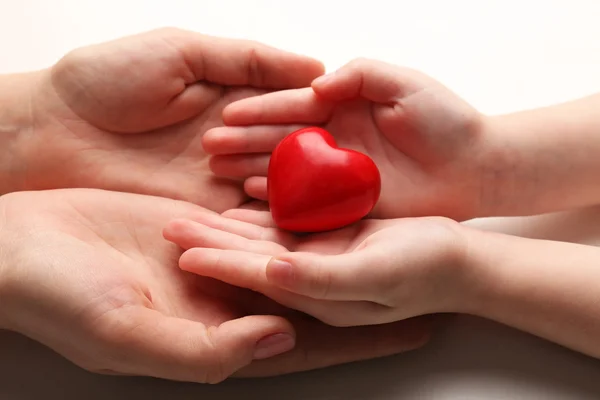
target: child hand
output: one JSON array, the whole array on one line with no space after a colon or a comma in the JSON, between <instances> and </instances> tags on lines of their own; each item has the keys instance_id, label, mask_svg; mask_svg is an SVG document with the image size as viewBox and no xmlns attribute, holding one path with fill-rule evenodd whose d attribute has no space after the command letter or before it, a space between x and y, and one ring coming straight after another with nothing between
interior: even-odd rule
<instances>
[{"instance_id":1,"label":"child hand","mask_svg":"<svg viewBox=\"0 0 600 400\"><path fill-rule=\"evenodd\" d=\"M199 215L197 221L183 220L172 221L165 231L165 238L186 249L179 262L180 269L260 292L286 306L309 314L330 325L343 326L380 324L438 312L461 312L466 297L465 228L456 222L445 218L410 218L394 220L367 220L336 231L299 237L275 228L269 212L239 209L228 211L222 216L210 214Z\"/></svg>"},{"instance_id":2,"label":"child hand","mask_svg":"<svg viewBox=\"0 0 600 400\"><path fill-rule=\"evenodd\" d=\"M225 123L231 126L215 128L205 134L203 141L206 151L216 156L211 159L211 169L218 175L246 179L245 188L249 196L266 200L266 177L270 153L286 135L306 124L322 126L333 134L339 146L357 150L369 155L379 167L382 178L382 191L380 199L371 216L377 218L440 215L460 220L469 219L484 213L485 203L493 200L488 192L497 190L494 179L501 177L501 167L493 163L482 131L483 119L481 114L435 80L416 71L375 61L359 59L351 62L334 73L316 79L310 88L281 91L239 101L228 106L223 113Z\"/></svg>"}]
</instances>

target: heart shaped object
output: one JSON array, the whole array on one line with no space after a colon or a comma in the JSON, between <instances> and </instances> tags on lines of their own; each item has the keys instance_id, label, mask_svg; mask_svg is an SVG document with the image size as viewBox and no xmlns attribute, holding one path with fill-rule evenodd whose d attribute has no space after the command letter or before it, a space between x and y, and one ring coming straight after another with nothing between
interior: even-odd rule
<instances>
[{"instance_id":1,"label":"heart shaped object","mask_svg":"<svg viewBox=\"0 0 600 400\"><path fill-rule=\"evenodd\" d=\"M272 153L268 169L268 199L273 219L279 228L300 233L328 231L346 226L363 218L370 212L379 199L381 184L378 168L370 157L357 151L338 148L333 136L323 129L316 127L309 127L293 132L281 141Z\"/></svg>"}]
</instances>

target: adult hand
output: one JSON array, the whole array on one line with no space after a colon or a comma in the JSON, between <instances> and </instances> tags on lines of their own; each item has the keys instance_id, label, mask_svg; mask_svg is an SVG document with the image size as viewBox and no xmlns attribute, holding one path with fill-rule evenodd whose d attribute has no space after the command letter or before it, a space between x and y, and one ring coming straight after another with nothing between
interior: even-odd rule
<instances>
[{"instance_id":1,"label":"adult hand","mask_svg":"<svg viewBox=\"0 0 600 400\"><path fill-rule=\"evenodd\" d=\"M348 326L382 324L427 314L462 311L468 294L466 259L466 228L452 220L438 217L408 218L393 220L366 219L349 227L325 233L297 236L276 228L268 211L238 209L228 211L222 215L202 214L195 220L173 220L166 229L166 238L188 250L181 257L179 264L183 270L260 292L284 305L311 315L328 324L335 326Z\"/></svg>"},{"instance_id":2,"label":"adult hand","mask_svg":"<svg viewBox=\"0 0 600 400\"><path fill-rule=\"evenodd\" d=\"M285 308L256 293L184 272L176 266L182 250L162 237L161 230L173 218L197 219L212 212L187 203L163 198L90 189L66 189L61 190L13 193L0 197L0 328L17 331L48 346L83 368L99 373L141 375L196 382L219 382L234 373L239 376L256 376L282 374L402 352L422 345L428 338L427 320L415 320L402 324L347 329L331 327Z\"/></svg>"},{"instance_id":3,"label":"adult hand","mask_svg":"<svg viewBox=\"0 0 600 400\"><path fill-rule=\"evenodd\" d=\"M162 29L74 50L48 70L25 75L19 91L30 90L31 125L11 145L11 154L19 154L10 169L12 186L3 191L87 187L156 195L189 201L220 212L239 205L245 200L239 183L214 177L207 167L207 156L201 144L202 137L207 130L222 124L221 114L224 107L232 101L271 90L306 86L324 71L321 63L312 59L278 50L255 42L219 38L176 29Z\"/></svg>"},{"instance_id":4,"label":"adult hand","mask_svg":"<svg viewBox=\"0 0 600 400\"><path fill-rule=\"evenodd\" d=\"M211 167L218 176L247 178L245 185L247 193L258 199L267 200L266 177L270 154L279 141L292 131L308 124L322 126L333 134L339 146L359 150L373 158L380 170L382 178L382 194L371 215L376 218L439 215L461 220L468 219L485 212L486 204L494 201L495 181L510 170L503 166L482 132L483 118L477 111L441 84L419 72L375 61L359 59L348 64L332 74L319 78L312 83L312 87L278 92L239 101L226 107L224 111L224 121L229 126L212 129L204 137L205 148L212 154Z\"/></svg>"}]
</instances>

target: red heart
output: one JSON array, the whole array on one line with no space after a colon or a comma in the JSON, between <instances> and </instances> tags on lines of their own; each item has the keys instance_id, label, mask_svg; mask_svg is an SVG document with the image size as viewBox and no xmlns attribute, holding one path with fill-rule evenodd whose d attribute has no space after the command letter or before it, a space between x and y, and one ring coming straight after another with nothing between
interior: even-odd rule
<instances>
[{"instance_id":1,"label":"red heart","mask_svg":"<svg viewBox=\"0 0 600 400\"><path fill-rule=\"evenodd\" d=\"M268 198L273 219L279 228L295 232L318 232L336 229L360 220L370 212L379 199L381 184L380 175L377 167L370 157L353 150L338 148L334 139L325 129L310 127L293 132L280 142L272 153L268 170Z\"/></svg>"}]
</instances>

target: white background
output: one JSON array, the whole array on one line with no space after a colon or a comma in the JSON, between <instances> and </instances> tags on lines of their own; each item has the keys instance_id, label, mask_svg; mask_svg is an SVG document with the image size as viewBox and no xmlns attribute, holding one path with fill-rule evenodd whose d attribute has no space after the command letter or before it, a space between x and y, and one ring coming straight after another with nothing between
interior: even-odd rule
<instances>
[{"instance_id":1,"label":"white background","mask_svg":"<svg viewBox=\"0 0 600 400\"><path fill-rule=\"evenodd\" d=\"M495 114L556 103L600 91L600 0L510 0L396 1L258 0L145 0L95 1L87 0L0 0L0 74L48 67L71 48L163 26L175 26L222 36L249 38L322 59L330 71L361 55L423 70L440 80L487 114ZM407 355L266 380L234 381L212 387L139 379L98 377L83 372L37 345L13 334L0 334L0 398L9 400L38 398L133 399L233 398L292 399L600 399L600 383L594 384L600 370L600 363L515 331L479 320L461 317L439 334L428 348ZM600 243L600 209L555 217L484 221L477 223L519 234Z\"/></svg>"}]
</instances>

